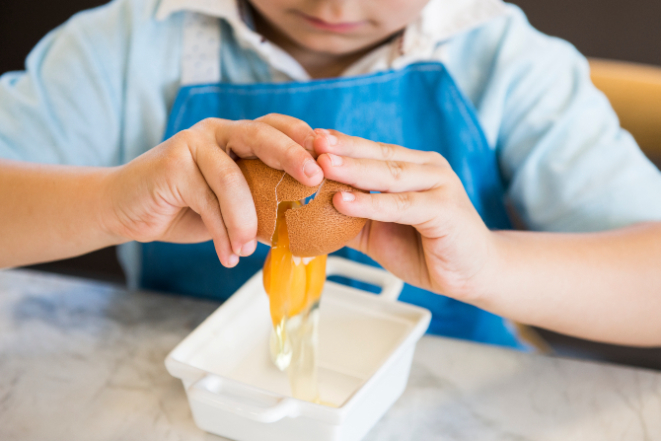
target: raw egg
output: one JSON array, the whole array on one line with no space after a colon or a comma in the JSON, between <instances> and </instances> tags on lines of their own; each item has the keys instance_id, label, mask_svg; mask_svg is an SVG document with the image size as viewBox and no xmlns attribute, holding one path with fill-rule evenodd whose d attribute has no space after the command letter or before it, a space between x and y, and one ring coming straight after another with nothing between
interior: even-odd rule
<instances>
[{"instance_id":1,"label":"raw egg","mask_svg":"<svg viewBox=\"0 0 661 441\"><path fill-rule=\"evenodd\" d=\"M258 221L258 239L272 246L264 265L263 276L264 288L269 297L270 313L274 329L271 341L271 353L273 361L280 370L288 369L294 397L319 403L316 375L317 331L317 309L326 277L326 255L340 248L359 233L367 220L342 215L332 206L332 197L337 191L349 190L356 191L352 187L325 179L318 187L306 187L284 172L272 169L256 158L237 161L249 185L256 209ZM305 200L313 195L313 199L305 205Z\"/></svg>"}]
</instances>

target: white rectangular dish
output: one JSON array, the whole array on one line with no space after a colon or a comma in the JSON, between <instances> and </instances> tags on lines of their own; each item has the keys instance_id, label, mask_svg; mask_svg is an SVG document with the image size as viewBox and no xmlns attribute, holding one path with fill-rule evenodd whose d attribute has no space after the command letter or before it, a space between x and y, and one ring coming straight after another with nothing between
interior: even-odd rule
<instances>
[{"instance_id":1,"label":"white rectangular dish","mask_svg":"<svg viewBox=\"0 0 661 441\"><path fill-rule=\"evenodd\" d=\"M402 281L382 270L331 256L328 260L327 273L362 281L382 287L381 295L376 295L327 280L320 305L318 376L321 399L338 407L325 406L292 398L287 374L278 370L270 360L269 345L271 326L267 296L263 288L261 271L254 276L174 349L164 361L170 374L182 380L196 424L203 430L238 441L300 441L360 440L400 396L406 385L416 343L427 329L431 316L430 312L422 308L396 301L403 285Z\"/></svg>"}]
</instances>

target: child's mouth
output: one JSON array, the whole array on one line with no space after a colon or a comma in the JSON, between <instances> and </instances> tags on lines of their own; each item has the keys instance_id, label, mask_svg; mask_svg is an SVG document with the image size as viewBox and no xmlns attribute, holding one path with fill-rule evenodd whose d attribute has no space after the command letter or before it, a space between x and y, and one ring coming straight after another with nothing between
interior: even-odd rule
<instances>
[{"instance_id":1,"label":"child's mouth","mask_svg":"<svg viewBox=\"0 0 661 441\"><path fill-rule=\"evenodd\" d=\"M317 29L333 32L344 33L352 31L364 25L367 21L345 22L337 22L333 23L327 22L318 18L311 16L299 12L299 14L306 22L312 26Z\"/></svg>"}]
</instances>

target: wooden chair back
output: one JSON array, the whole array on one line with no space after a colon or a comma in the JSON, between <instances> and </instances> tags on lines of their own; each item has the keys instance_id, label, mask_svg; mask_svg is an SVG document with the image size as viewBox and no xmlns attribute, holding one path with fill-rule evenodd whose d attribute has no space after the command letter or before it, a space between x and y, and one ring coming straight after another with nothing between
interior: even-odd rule
<instances>
[{"instance_id":1,"label":"wooden chair back","mask_svg":"<svg viewBox=\"0 0 661 441\"><path fill-rule=\"evenodd\" d=\"M661 162L661 67L657 67L631 63L598 59L590 59L592 82L607 96L620 119L621 125L632 134L645 154L659 166Z\"/></svg>"}]
</instances>

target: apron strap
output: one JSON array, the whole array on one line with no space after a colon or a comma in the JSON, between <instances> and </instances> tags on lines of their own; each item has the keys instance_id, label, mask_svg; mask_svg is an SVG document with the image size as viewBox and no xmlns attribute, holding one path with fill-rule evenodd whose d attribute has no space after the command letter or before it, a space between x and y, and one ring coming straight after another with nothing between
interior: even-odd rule
<instances>
[{"instance_id":1,"label":"apron strap","mask_svg":"<svg viewBox=\"0 0 661 441\"><path fill-rule=\"evenodd\" d=\"M181 86L217 83L220 82L220 52L221 42L220 19L193 12L185 12L183 28L182 69Z\"/></svg>"}]
</instances>

